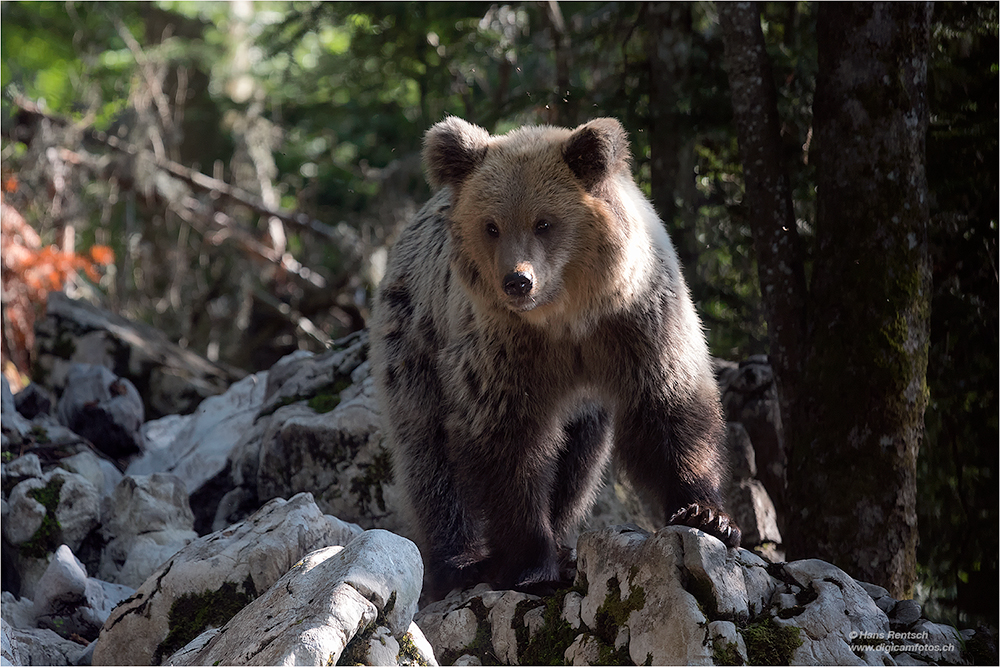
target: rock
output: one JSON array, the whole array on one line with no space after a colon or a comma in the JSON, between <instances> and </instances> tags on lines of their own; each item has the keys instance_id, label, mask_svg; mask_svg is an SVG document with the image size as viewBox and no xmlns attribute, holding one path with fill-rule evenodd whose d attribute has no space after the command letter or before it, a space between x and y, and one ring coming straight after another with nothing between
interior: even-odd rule
<instances>
[{"instance_id":1,"label":"rock","mask_svg":"<svg viewBox=\"0 0 1000 667\"><path fill-rule=\"evenodd\" d=\"M540 598L513 591L493 591L484 585L455 593L421 610L415 617L443 663L480 664L499 660L503 664L549 664L563 661L574 664L918 664L958 664L963 658L958 631L920 619L907 634L891 634L887 616L875 604L870 593L881 596L878 587L864 587L834 566L816 559L770 565L748 550L728 550L716 539L691 528L672 526L653 534L633 527L619 526L583 534L578 545L578 572L574 588ZM945 649L934 653L923 649L924 644Z\"/></svg>"},{"instance_id":2,"label":"rock","mask_svg":"<svg viewBox=\"0 0 1000 667\"><path fill-rule=\"evenodd\" d=\"M152 572L184 546L198 537L193 528L194 518L188 503L188 497L182 481L176 476L157 472L151 476L125 476L116 488L102 531L108 541L101 556L98 575L102 580L138 588Z\"/></svg>"},{"instance_id":3,"label":"rock","mask_svg":"<svg viewBox=\"0 0 1000 667\"><path fill-rule=\"evenodd\" d=\"M561 617L572 629L579 629L582 623L581 616L581 606L583 597L578 591L570 591L564 599Z\"/></svg>"},{"instance_id":4,"label":"rock","mask_svg":"<svg viewBox=\"0 0 1000 667\"><path fill-rule=\"evenodd\" d=\"M137 475L166 472L176 475L182 479L188 493L197 498L196 507L198 524L207 528L211 526L220 499L229 488L227 484L224 490L212 490L209 483L226 469L230 452L252 426L264 399L267 373L263 372L248 376L235 383L223 394L206 398L191 415L181 416L173 415L147 424L143 429L145 434L156 442L144 455L132 461L126 470L126 474Z\"/></svg>"},{"instance_id":5,"label":"rock","mask_svg":"<svg viewBox=\"0 0 1000 667\"><path fill-rule=\"evenodd\" d=\"M580 532L584 530L596 530L614 525L633 524L643 529L652 531L665 524L666 518L663 511L643 498L613 462L605 473L605 483L599 492L589 515L583 523L568 535L571 544L577 540Z\"/></svg>"},{"instance_id":6,"label":"rock","mask_svg":"<svg viewBox=\"0 0 1000 667\"><path fill-rule=\"evenodd\" d=\"M203 632L193 639L183 647L174 653L161 664L167 665L190 665L195 664L196 656L222 631L222 627L213 627Z\"/></svg>"},{"instance_id":7,"label":"rock","mask_svg":"<svg viewBox=\"0 0 1000 667\"><path fill-rule=\"evenodd\" d=\"M69 471L80 475L89 481L98 492L101 503L102 516L112 500L115 489L122 479L124 474L109 460L100 456L88 450L59 460L59 466Z\"/></svg>"},{"instance_id":8,"label":"rock","mask_svg":"<svg viewBox=\"0 0 1000 667\"><path fill-rule=\"evenodd\" d=\"M886 637L889 630L888 619L864 589L839 568L819 560L811 559L782 564L781 569L786 580L793 581L802 591L794 597L795 605L778 604L775 610L775 623L780 626L802 628L799 637L803 643L793 652L792 661L796 664L855 664L884 665L888 655L885 651L869 650L859 656L852 651L851 642L858 637Z\"/></svg>"},{"instance_id":9,"label":"rock","mask_svg":"<svg viewBox=\"0 0 1000 667\"><path fill-rule=\"evenodd\" d=\"M182 648L209 626L221 627L243 607L269 588L307 553L319 548L349 542L361 529L322 514L309 494L300 494L287 501L276 498L242 523L197 539L174 555L146 580L132 597L114 610L102 629L94 657L95 664L155 664ZM197 612L204 609L200 623L191 623Z\"/></svg>"},{"instance_id":10,"label":"rock","mask_svg":"<svg viewBox=\"0 0 1000 667\"><path fill-rule=\"evenodd\" d=\"M310 489L323 489L316 502L327 512L367 527L376 526L404 533L410 531L401 515L402 497L393 481L390 455L382 442L378 414L374 408L374 383L370 377L362 382L361 392L350 399L343 399L332 411L318 414L302 406L296 411L288 410L274 416L268 433L261 443L257 476L257 495L261 498L286 495Z\"/></svg>"},{"instance_id":11,"label":"rock","mask_svg":"<svg viewBox=\"0 0 1000 667\"><path fill-rule=\"evenodd\" d=\"M275 497L287 497L303 491L316 492L316 502L323 511L367 528L380 527L406 536L414 534L403 515L401 494L392 480L391 456L383 445L372 380L368 376L366 331L340 340L335 349L320 355L297 353L283 359L270 370L266 395L258 420L231 451L230 466L233 485L244 492L227 496L228 507L217 519L216 527L222 522L235 518L234 508Z\"/></svg>"},{"instance_id":12,"label":"rock","mask_svg":"<svg viewBox=\"0 0 1000 667\"><path fill-rule=\"evenodd\" d=\"M437 653L461 651L473 643L476 637L479 622L474 612L469 607L463 607L446 613L440 616L429 616L426 621L422 621L423 627L435 639L434 644Z\"/></svg>"},{"instance_id":13,"label":"rock","mask_svg":"<svg viewBox=\"0 0 1000 667\"><path fill-rule=\"evenodd\" d=\"M738 481L755 478L757 472L756 457L750 437L745 427L739 422L727 422L726 446L729 452L731 471L731 480Z\"/></svg>"},{"instance_id":14,"label":"rock","mask_svg":"<svg viewBox=\"0 0 1000 667\"><path fill-rule=\"evenodd\" d=\"M408 664L411 660L401 659L400 646L406 642L423 575L420 554L413 543L385 531L373 530L364 532L345 547L329 547L310 553L259 598L242 609L198 652L190 657L190 664L336 664L347 651L349 664Z\"/></svg>"},{"instance_id":15,"label":"rock","mask_svg":"<svg viewBox=\"0 0 1000 667\"><path fill-rule=\"evenodd\" d=\"M636 665L651 660L653 664L711 664L711 653L704 642L705 615L699 608L699 600L684 588L679 568L668 563L685 564L682 532L690 532L685 529L669 527L651 536L645 533L621 532L613 528L583 536L578 545L578 583L584 575L589 587L581 605L581 619L591 629L597 628L598 613L610 617L615 627L628 625L631 635L627 653ZM607 644L612 644L615 636L600 637ZM704 541L718 541L701 533Z\"/></svg>"},{"instance_id":16,"label":"rock","mask_svg":"<svg viewBox=\"0 0 1000 667\"><path fill-rule=\"evenodd\" d=\"M734 368L729 364L718 372L720 388L724 410L728 421L742 424L750 438L755 454L756 471L755 478L762 482L778 513L779 519L784 514L785 473L787 460L784 444L782 424L773 372L765 355L756 355L750 357Z\"/></svg>"},{"instance_id":17,"label":"rock","mask_svg":"<svg viewBox=\"0 0 1000 667\"><path fill-rule=\"evenodd\" d=\"M880 586L866 582L858 581L857 583L867 592L872 599L876 601L880 598L889 595L888 590Z\"/></svg>"},{"instance_id":18,"label":"rock","mask_svg":"<svg viewBox=\"0 0 1000 667\"><path fill-rule=\"evenodd\" d=\"M747 607L752 617L758 617L766 611L780 583L768 573L768 563L754 553L741 548L736 554L736 560L740 563L747 596Z\"/></svg>"},{"instance_id":19,"label":"rock","mask_svg":"<svg viewBox=\"0 0 1000 667\"><path fill-rule=\"evenodd\" d=\"M892 630L902 630L908 628L921 618L921 606L914 600L898 600L893 608L892 613L889 619Z\"/></svg>"},{"instance_id":20,"label":"rock","mask_svg":"<svg viewBox=\"0 0 1000 667\"><path fill-rule=\"evenodd\" d=\"M782 539L777 522L777 514L774 504L761 482L755 479L746 479L731 485L727 493L727 503L731 516L743 532L743 546L748 548L769 542L781 544Z\"/></svg>"},{"instance_id":21,"label":"rock","mask_svg":"<svg viewBox=\"0 0 1000 667\"><path fill-rule=\"evenodd\" d=\"M42 476L42 470L40 461L38 456L32 452L2 465L2 472L0 472L0 478L5 494L20 482L30 478L38 478Z\"/></svg>"},{"instance_id":22,"label":"rock","mask_svg":"<svg viewBox=\"0 0 1000 667\"><path fill-rule=\"evenodd\" d=\"M22 629L12 628L3 620L3 658L13 665L48 665L53 666L79 664L75 661L85 651L86 647L76 642L64 639L51 630L34 628Z\"/></svg>"},{"instance_id":23,"label":"rock","mask_svg":"<svg viewBox=\"0 0 1000 667\"><path fill-rule=\"evenodd\" d=\"M36 497L47 484L39 477L32 477L15 485L6 502L6 514L2 525L3 537L10 544L16 546L25 543L38 532L47 513L47 508Z\"/></svg>"},{"instance_id":24,"label":"rock","mask_svg":"<svg viewBox=\"0 0 1000 667\"><path fill-rule=\"evenodd\" d=\"M30 664L30 658L22 655L20 646L15 645L13 635L13 629L4 618L0 623L0 664L5 665L15 665Z\"/></svg>"},{"instance_id":25,"label":"rock","mask_svg":"<svg viewBox=\"0 0 1000 667\"><path fill-rule=\"evenodd\" d=\"M73 550L79 549L84 539L99 525L101 516L101 497L96 487L84 476L60 469L54 469L42 477L51 484L58 480L62 481L58 504L55 510L55 518L60 529L61 542L67 545Z\"/></svg>"},{"instance_id":26,"label":"rock","mask_svg":"<svg viewBox=\"0 0 1000 667\"><path fill-rule=\"evenodd\" d=\"M2 604L0 604L0 613L2 613L2 617L11 627L21 629L34 627L35 620L34 605L33 601L25 597L18 598L12 593L8 591L2 591Z\"/></svg>"},{"instance_id":27,"label":"rock","mask_svg":"<svg viewBox=\"0 0 1000 667\"><path fill-rule=\"evenodd\" d=\"M592 635L586 634L580 634L574 640L564 653L564 657L567 664L574 665L595 665L600 664L600 646L598 641Z\"/></svg>"},{"instance_id":28,"label":"rock","mask_svg":"<svg viewBox=\"0 0 1000 667\"><path fill-rule=\"evenodd\" d=\"M105 367L89 364L76 363L70 366L67 373L66 384L57 407L57 415L60 422L113 458L123 458L140 452L144 449L140 429L144 419L144 410L141 397L133 384L128 380L117 376Z\"/></svg>"},{"instance_id":29,"label":"rock","mask_svg":"<svg viewBox=\"0 0 1000 667\"><path fill-rule=\"evenodd\" d=\"M35 383L30 383L13 397L17 412L27 420L33 420L38 416L51 414L55 403L50 391Z\"/></svg>"},{"instance_id":30,"label":"rock","mask_svg":"<svg viewBox=\"0 0 1000 667\"><path fill-rule=\"evenodd\" d=\"M61 636L68 639L75 634L88 640L96 639L100 629L113 607L133 593L132 589L102 582L89 578L83 566L66 545L62 545L56 551L49 565L36 588L33 606L33 616L38 627L51 629Z\"/></svg>"},{"instance_id":31,"label":"rock","mask_svg":"<svg viewBox=\"0 0 1000 667\"><path fill-rule=\"evenodd\" d=\"M938 664L959 665L967 663L962 654L963 639L960 633L953 627L922 620L893 641L905 645L911 645L918 650L906 651L907 655L920 658Z\"/></svg>"},{"instance_id":32,"label":"rock","mask_svg":"<svg viewBox=\"0 0 1000 667\"><path fill-rule=\"evenodd\" d=\"M41 476L25 479L14 487L6 503L6 513L3 523L3 535L8 544L17 548L14 559L20 578L20 594L33 598L36 584L46 569L51 554L64 542L72 549L79 548L84 539L98 526L100 515L100 503L98 491L82 476L60 469L55 469Z\"/></svg>"},{"instance_id":33,"label":"rock","mask_svg":"<svg viewBox=\"0 0 1000 667\"><path fill-rule=\"evenodd\" d=\"M191 413L204 398L223 392L231 384L246 374L209 361L168 341L163 333L150 327L129 321L85 302L71 299L60 293L50 293L47 300L46 317L36 323L36 375L43 378L42 385L58 394L63 390L70 365L75 362L93 363L108 367L116 376L131 380L142 399L146 415L154 419L168 414Z\"/></svg>"},{"instance_id":34,"label":"rock","mask_svg":"<svg viewBox=\"0 0 1000 667\"><path fill-rule=\"evenodd\" d=\"M18 444L30 428L30 422L17 411L13 395L8 380L0 374L0 416L2 416L2 423L0 427L5 438L12 438ZM3 449L7 449L6 442Z\"/></svg>"},{"instance_id":35,"label":"rock","mask_svg":"<svg viewBox=\"0 0 1000 667\"><path fill-rule=\"evenodd\" d=\"M516 612L522 603L540 600L537 596L529 595L516 591L505 591L489 611L488 621L492 630L492 642L496 656L503 664L512 665L519 665L519 647L518 636L519 627L516 623Z\"/></svg>"},{"instance_id":36,"label":"rock","mask_svg":"<svg viewBox=\"0 0 1000 667\"><path fill-rule=\"evenodd\" d=\"M735 624L729 621L713 621L708 624L708 633L713 649L716 664L749 664L747 649L743 636L738 632Z\"/></svg>"}]
</instances>

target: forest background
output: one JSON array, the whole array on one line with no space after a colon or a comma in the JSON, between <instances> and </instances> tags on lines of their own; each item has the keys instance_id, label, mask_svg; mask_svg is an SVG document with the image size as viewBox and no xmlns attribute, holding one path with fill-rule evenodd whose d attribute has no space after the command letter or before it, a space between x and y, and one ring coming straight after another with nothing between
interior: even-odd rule
<instances>
[{"instance_id":1,"label":"forest background","mask_svg":"<svg viewBox=\"0 0 1000 667\"><path fill-rule=\"evenodd\" d=\"M785 180L791 231L800 254L793 269L807 298L841 261L830 249L854 234L822 202L823 164L831 164L830 83L821 63L868 56L837 51L838 30L877 23L904 34L897 60L924 64L918 111L918 244L931 294L918 308L927 338L915 360L922 392L913 410L924 427L903 449L916 481L898 481L915 508L919 537L909 525L916 561L903 564L902 592L915 594L933 615L964 627L997 622L998 418L998 61L997 3L937 3L922 16L877 9L874 18L800 2L740 6L707 3L294 3L238 2L72 3L2 3L3 371L16 389L31 378L32 324L43 312L46 293L58 288L159 328L177 342L222 363L256 372L296 349L322 350L333 339L364 326L392 238L428 195L418 156L424 130L451 113L499 133L528 122L572 126L598 116L617 116L630 132L636 178L658 209L676 245L715 356L737 361L777 350L775 305L760 286L781 258L763 256L741 149L748 109L772 109L771 164ZM849 556L828 553L808 535L828 531L817 516L863 505L863 487L825 486L804 472L789 480L788 503L819 508L809 519L788 518L785 529L803 537L795 557L824 556L860 577ZM761 40L762 104L738 86L741 38ZM840 444L789 443L800 459L825 462ZM864 449L838 452L853 477L868 466ZM848 548L857 551L880 536L858 533ZM849 362L843 377L867 377L868 368ZM880 485L898 485L871 464ZM907 20L919 27L916 39L900 28ZM801 385L799 395L822 395ZM861 348L849 336L840 345Z\"/></svg>"}]
</instances>

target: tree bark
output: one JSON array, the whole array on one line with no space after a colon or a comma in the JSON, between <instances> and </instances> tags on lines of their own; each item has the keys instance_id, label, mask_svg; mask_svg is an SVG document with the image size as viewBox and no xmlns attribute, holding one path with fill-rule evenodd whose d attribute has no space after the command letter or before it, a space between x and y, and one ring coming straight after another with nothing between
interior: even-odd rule
<instances>
[{"instance_id":1,"label":"tree bark","mask_svg":"<svg viewBox=\"0 0 1000 667\"><path fill-rule=\"evenodd\" d=\"M651 158L650 175L652 200L664 221L672 226L677 212L676 197L677 184L681 168L680 154L688 138L677 107L682 84L689 74L689 66L691 43L691 9L689 3L648 2L645 7L649 39L649 137ZM682 265L687 265L686 258L682 256Z\"/></svg>"},{"instance_id":2,"label":"tree bark","mask_svg":"<svg viewBox=\"0 0 1000 667\"><path fill-rule=\"evenodd\" d=\"M760 10L755 2L721 3L718 8L725 46L725 64L730 84L734 114L743 166L745 186L744 202L752 230L770 347L770 361L777 381L781 415L789 414L795 409L793 401L800 394L799 381L801 377L805 338L807 294L802 243L796 227L789 180L782 156L776 89L760 23ZM781 525L786 515L784 478L765 481L778 511Z\"/></svg>"},{"instance_id":3,"label":"tree bark","mask_svg":"<svg viewBox=\"0 0 1000 667\"><path fill-rule=\"evenodd\" d=\"M924 152L928 115L926 92L930 5L904 3L834 3L820 5L818 19L819 72L814 107L814 141L817 171L817 245L811 294L813 313L803 385L809 387L794 415L796 438L790 461L790 487L797 511L790 516L790 556L815 549L865 579L885 585L895 596L909 593L915 580L916 520L916 459L923 432L923 416L928 397L926 381L931 285L927 237L929 220Z\"/></svg>"},{"instance_id":4,"label":"tree bark","mask_svg":"<svg viewBox=\"0 0 1000 667\"><path fill-rule=\"evenodd\" d=\"M771 339L771 358L778 380L789 459L787 548L790 559L816 556L832 561L856 577L885 586L897 598L908 594L915 580L916 514L916 463L927 400L926 371L929 335L930 269L927 240L928 211L923 145L927 126L926 73L929 44L929 4L861 3L822 3L818 17L819 74L814 105L814 151L817 169L817 219L811 283L806 287L803 255L791 219L790 198L780 159L775 97L756 7L741 3L720 8L752 222Z\"/></svg>"}]
</instances>

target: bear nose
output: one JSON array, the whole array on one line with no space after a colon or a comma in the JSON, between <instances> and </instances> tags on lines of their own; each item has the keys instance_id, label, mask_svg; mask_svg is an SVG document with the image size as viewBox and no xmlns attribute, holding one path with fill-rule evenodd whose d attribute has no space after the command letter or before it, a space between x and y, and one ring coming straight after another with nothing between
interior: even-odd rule
<instances>
[{"instance_id":1,"label":"bear nose","mask_svg":"<svg viewBox=\"0 0 1000 667\"><path fill-rule=\"evenodd\" d=\"M531 291L533 286L532 274L521 271L514 271L503 277L503 287L504 291L508 296L519 297L528 295Z\"/></svg>"}]
</instances>

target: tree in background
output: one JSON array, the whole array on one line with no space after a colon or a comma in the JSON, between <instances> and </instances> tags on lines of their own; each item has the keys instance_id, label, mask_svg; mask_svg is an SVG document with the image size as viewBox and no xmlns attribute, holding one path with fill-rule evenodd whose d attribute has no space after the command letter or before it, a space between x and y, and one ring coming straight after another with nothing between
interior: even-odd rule
<instances>
[{"instance_id":1,"label":"tree in background","mask_svg":"<svg viewBox=\"0 0 1000 667\"><path fill-rule=\"evenodd\" d=\"M932 21L927 6L821 5L818 23L819 66L812 129L803 146L805 164L794 165L782 152L783 123L757 5L742 3L720 7L746 184L746 202L752 222L771 345L771 360L778 377L790 459L787 539L792 556L820 555L899 594L910 590L916 576L917 513L930 524L920 551L939 554L923 572L924 583L961 589L970 579L996 581L996 553L979 542L988 532L957 529L996 514L996 483L978 484L995 475L996 348L996 12L984 6L962 11L949 4ZM954 325L967 317L984 318L992 342L964 350L983 363L977 368L949 346L946 321ZM815 225L797 214L788 175L798 176L815 167L818 193ZM962 363L968 377L983 377L961 407L949 395L962 381L941 382ZM957 235L966 239L964 258L981 257L974 270L949 253L950 261L934 260L936 289L931 288L931 249L958 248ZM924 446L918 486L916 461L923 437L929 383L935 399L928 416L932 436ZM940 553L956 551L933 536L954 532L962 542L962 565ZM961 280L988 301L966 300L959 310L954 287ZM924 173L928 106L934 111L930 145L930 190ZM979 71L978 78L952 71L943 77L942 64L958 62L965 57L962 73ZM934 36L930 96L926 87L932 24ZM930 381L925 381L929 346L933 339ZM930 305L933 297L937 318L932 339ZM960 202L952 194L958 190L975 195ZM965 413L976 420L965 424L954 419ZM937 400L947 403L951 410L934 410ZM952 429L940 429L942 417Z\"/></svg>"}]
</instances>

